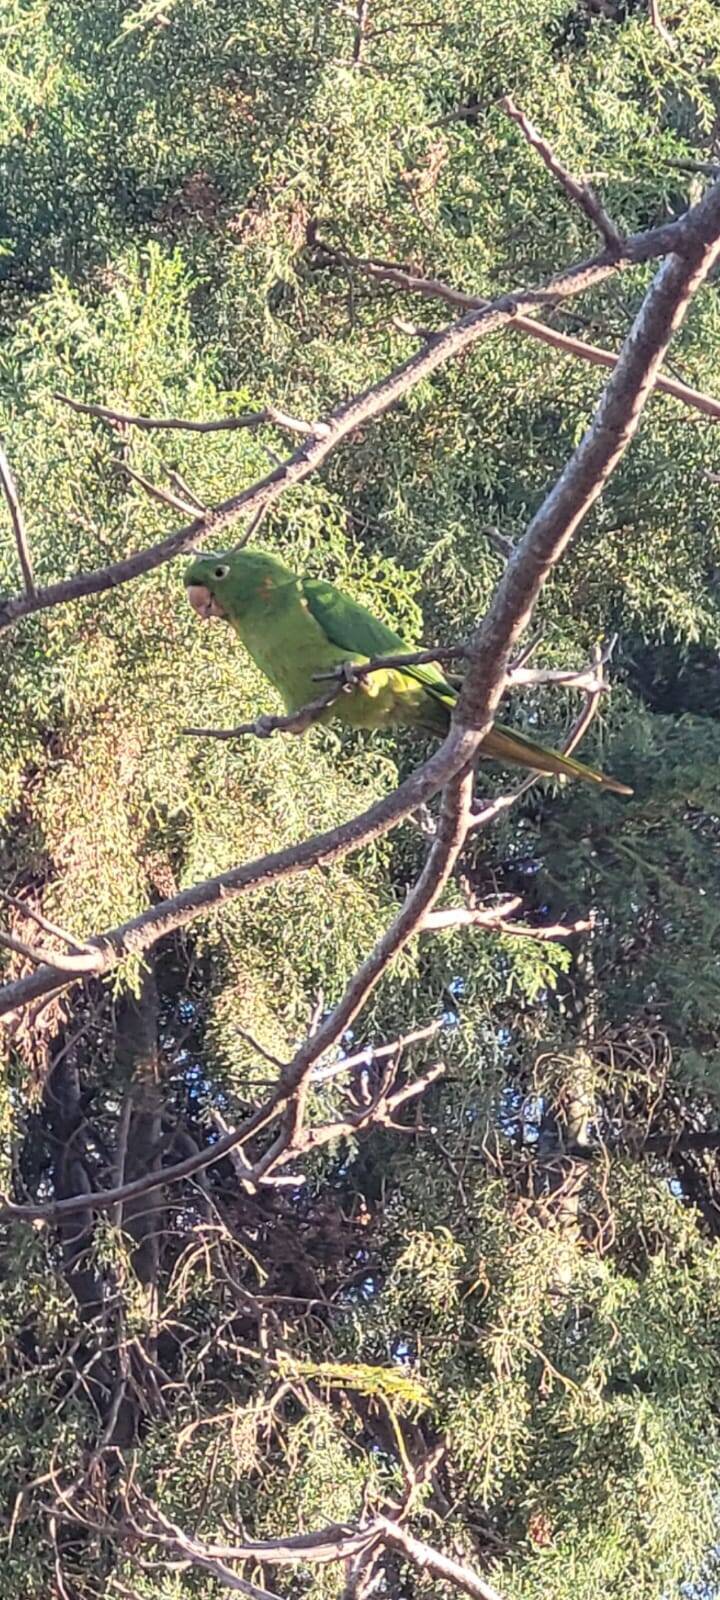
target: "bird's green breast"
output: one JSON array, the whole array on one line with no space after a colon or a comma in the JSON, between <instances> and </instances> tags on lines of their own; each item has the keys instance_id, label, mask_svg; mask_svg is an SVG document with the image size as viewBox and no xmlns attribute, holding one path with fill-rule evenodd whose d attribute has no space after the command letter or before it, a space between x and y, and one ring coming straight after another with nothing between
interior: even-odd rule
<instances>
[{"instance_id":1,"label":"bird's green breast","mask_svg":"<svg viewBox=\"0 0 720 1600\"><path fill-rule=\"evenodd\" d=\"M345 649L330 640L295 584L261 593L233 619L233 627L260 671L266 676L279 693L288 711L294 711L318 698L326 685L317 681L317 674L330 671L346 660L361 663L369 658L360 652ZM390 670L371 674L363 683L337 697L322 720L340 719L351 726L373 728L401 723L436 730L445 727L447 714L416 681L399 672Z\"/></svg>"}]
</instances>

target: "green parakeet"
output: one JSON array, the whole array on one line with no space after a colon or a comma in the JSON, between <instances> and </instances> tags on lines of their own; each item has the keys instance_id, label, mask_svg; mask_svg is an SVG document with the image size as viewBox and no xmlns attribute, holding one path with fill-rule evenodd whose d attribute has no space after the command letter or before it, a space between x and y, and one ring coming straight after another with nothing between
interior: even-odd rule
<instances>
[{"instance_id":1,"label":"green parakeet","mask_svg":"<svg viewBox=\"0 0 720 1600\"><path fill-rule=\"evenodd\" d=\"M317 699L324 687L316 678L346 662L362 663L374 657L409 652L409 648L393 630L330 583L297 576L268 552L246 547L237 551L201 554L186 568L185 581L189 602L203 619L223 618L229 622L254 661L281 696L289 713ZM371 729L402 725L445 735L458 692L435 664L378 670L338 696L318 720L338 719L351 726ZM574 777L606 787L620 795L633 792L617 780L540 744L496 722L483 743L483 753L500 761L514 763L538 773Z\"/></svg>"}]
</instances>

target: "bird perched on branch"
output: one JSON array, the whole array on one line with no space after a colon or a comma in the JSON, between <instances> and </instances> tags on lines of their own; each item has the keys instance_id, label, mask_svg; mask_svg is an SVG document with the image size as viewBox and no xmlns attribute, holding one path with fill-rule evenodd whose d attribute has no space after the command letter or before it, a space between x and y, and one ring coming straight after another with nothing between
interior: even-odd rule
<instances>
[{"instance_id":1,"label":"bird perched on branch","mask_svg":"<svg viewBox=\"0 0 720 1600\"><path fill-rule=\"evenodd\" d=\"M363 664L377 657L411 652L393 630L329 582L298 576L268 552L247 547L236 551L199 554L186 569L184 579L189 601L202 619L221 618L229 622L257 666L280 694L289 713L318 700L327 683L318 682L346 664ZM371 729L405 725L441 735L447 734L458 691L435 663L381 669L349 684L315 720L325 722L335 718L350 726ZM581 779L624 795L632 792L626 785L496 722L483 742L483 755L546 775L561 775Z\"/></svg>"}]
</instances>

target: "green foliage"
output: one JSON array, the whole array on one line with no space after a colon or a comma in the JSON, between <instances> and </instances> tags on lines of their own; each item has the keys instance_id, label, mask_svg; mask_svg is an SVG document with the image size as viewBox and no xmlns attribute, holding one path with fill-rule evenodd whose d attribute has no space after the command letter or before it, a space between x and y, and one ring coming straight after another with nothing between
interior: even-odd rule
<instances>
[{"instance_id":1,"label":"green foliage","mask_svg":"<svg viewBox=\"0 0 720 1600\"><path fill-rule=\"evenodd\" d=\"M461 870L476 899L519 894L525 926L594 915L592 940L551 943L470 928L415 942L386 975L333 1060L440 1021L439 1034L404 1050L400 1082L444 1061L446 1075L393 1125L334 1138L290 1167L287 1186L248 1192L229 1161L104 1223L6 1228L1 1284L3 1593L12 1600L51 1592L59 1568L80 1600L115 1591L160 1600L222 1592L204 1571L175 1572L160 1547L133 1545L119 1507L129 1479L183 1527L213 1541L224 1526L258 1539L317 1527L408 1496L408 1463L447 1437L447 1460L415 1488L409 1525L427 1541L486 1570L508 1600L613 1600L628 1591L663 1600L699 1573L716 1536L719 1190L714 1154L672 1142L718 1125L718 494L713 423L658 394L631 449L541 600L543 662L576 666L603 633L618 630L614 688L582 750L636 786L630 803L546 783L470 842ZM7 0L0 23L0 393L3 437L21 494L39 584L145 549L181 520L122 473L123 461L157 484L176 474L210 505L266 474L288 441L280 430L121 433L63 407L57 392L138 413L203 419L275 406L316 418L405 359L414 346L394 318L441 327L449 311L327 263L308 230L350 252L403 261L479 296L539 280L597 248L591 230L496 103L512 93L573 172L589 175L623 229L643 229L683 210L696 179L681 163L716 160L720 18L713 0L664 7L675 50L649 24L644 4L593 8L568 0L420 0L409 10L373 0L357 63L354 12L324 0L173 0L143 3ZM174 561L117 590L40 613L1 634L0 883L85 937L202 878L349 818L392 789L423 752L411 738L313 730L305 738L227 744L183 738L184 725L228 726L277 706L227 630L197 625ZM157 952L156 1078L144 1079L129 1045L128 989L143 993L139 963L126 964L112 990L76 989L21 1025L6 1049L0 1091L3 1185L20 1201L111 1185L123 1162L183 1159L256 1104L300 1039L333 1002L415 879L427 845L411 820L360 854L226 906ZM585 429L604 375L509 330L438 372L274 505L258 536L292 566L334 581L408 635L444 642L468 635L502 568L488 529L517 538ZM617 349L650 278L640 268L553 313L555 326ZM672 352L673 370L697 388L717 388L718 302L714 283L699 296ZM340 1596L346 1576L336 1565L256 1572L245 1574L294 1599ZM557 740L575 708L546 689L515 695L510 719ZM348 1079L342 1072L311 1085L307 1127L346 1114ZM398 1559L386 1569L387 1591L419 1598L430 1582ZM0 591L18 590L16 551L7 517L0 524ZM498 771L481 767L478 793L498 793ZM3 949L6 977L23 962Z\"/></svg>"}]
</instances>

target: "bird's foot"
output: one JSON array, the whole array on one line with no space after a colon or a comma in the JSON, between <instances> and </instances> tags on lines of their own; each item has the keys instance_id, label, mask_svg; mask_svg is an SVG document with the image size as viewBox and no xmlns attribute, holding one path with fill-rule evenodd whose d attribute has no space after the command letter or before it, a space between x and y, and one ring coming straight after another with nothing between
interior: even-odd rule
<instances>
[{"instance_id":1,"label":"bird's foot","mask_svg":"<svg viewBox=\"0 0 720 1600\"><path fill-rule=\"evenodd\" d=\"M276 724L276 718L271 715L266 713L259 716L253 724L253 731L256 736L260 738L269 738L275 730Z\"/></svg>"},{"instance_id":2,"label":"bird's foot","mask_svg":"<svg viewBox=\"0 0 720 1600\"><path fill-rule=\"evenodd\" d=\"M349 693L356 685L357 681L356 670L356 664L348 660L340 662L338 669L338 675L341 685L341 693Z\"/></svg>"}]
</instances>

